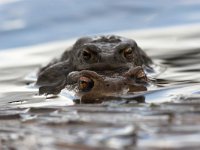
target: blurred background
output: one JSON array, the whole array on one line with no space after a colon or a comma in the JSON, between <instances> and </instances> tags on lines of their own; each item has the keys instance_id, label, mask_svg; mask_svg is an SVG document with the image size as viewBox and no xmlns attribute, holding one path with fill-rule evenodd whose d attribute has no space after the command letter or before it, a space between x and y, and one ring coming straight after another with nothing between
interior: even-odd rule
<instances>
[{"instance_id":1,"label":"blurred background","mask_svg":"<svg viewBox=\"0 0 200 150\"><path fill-rule=\"evenodd\" d=\"M101 34L116 31L135 29L153 28L187 24L200 23L200 0L136 0L125 0L121 1L111 0L41 0L0 0L0 50L13 48L27 46L49 42L63 40L76 37L95 34Z\"/></svg>"}]
</instances>

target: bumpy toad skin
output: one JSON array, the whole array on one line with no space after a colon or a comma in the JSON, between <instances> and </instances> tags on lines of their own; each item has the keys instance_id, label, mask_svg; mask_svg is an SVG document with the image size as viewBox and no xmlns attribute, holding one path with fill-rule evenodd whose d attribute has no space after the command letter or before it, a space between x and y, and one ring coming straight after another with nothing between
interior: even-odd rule
<instances>
[{"instance_id":1,"label":"bumpy toad skin","mask_svg":"<svg viewBox=\"0 0 200 150\"><path fill-rule=\"evenodd\" d=\"M135 68L138 66L149 66L152 62L151 60L145 53L141 48L139 48L134 40L113 35L109 35L107 36L85 37L78 39L72 47L64 52L60 59L55 60L51 62L46 66L40 69L38 74L38 78L36 83L39 87L39 94L57 94L71 82L71 78L67 78L69 74L74 71L78 71L87 70L92 71L100 75L106 76L112 78L113 82L117 81L121 76L131 68ZM120 87L120 84L117 85Z\"/></svg>"}]
</instances>

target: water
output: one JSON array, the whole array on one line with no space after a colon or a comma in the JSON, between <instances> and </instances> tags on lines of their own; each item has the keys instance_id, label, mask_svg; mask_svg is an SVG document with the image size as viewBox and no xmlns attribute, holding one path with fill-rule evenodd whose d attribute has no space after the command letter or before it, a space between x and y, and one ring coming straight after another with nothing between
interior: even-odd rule
<instances>
[{"instance_id":1,"label":"water","mask_svg":"<svg viewBox=\"0 0 200 150\"><path fill-rule=\"evenodd\" d=\"M34 79L34 74L40 65L46 63L52 58L59 54L68 46L72 44L74 40L59 42L37 46L33 46L7 51L0 52L1 60L0 101L1 105L0 112L0 136L2 149L10 148L25 149L29 147L33 149L128 149L184 149L199 149L200 145L198 140L200 136L199 119L199 105L200 107L199 96L200 87L199 80L199 39L200 29L199 25L188 25L169 28L159 28L161 29L122 32L118 32L119 35L134 38L156 63L160 65L164 69L158 70L161 73L156 77L157 81L155 83L158 87L151 88L146 92L142 94L138 98L134 98L135 95L128 95L122 99L116 99L99 104L74 104L71 98L67 95L65 91L57 97L53 97L37 96L38 90L26 85L27 81ZM11 51L13 55L10 57Z\"/></svg>"},{"instance_id":2,"label":"water","mask_svg":"<svg viewBox=\"0 0 200 150\"><path fill-rule=\"evenodd\" d=\"M73 28L74 36L61 36L66 33L62 27L58 29L59 23L55 23L55 29L55 33L49 32L40 26L35 26L36 31L28 25L20 29L5 30L1 32L0 39L2 48L8 48L29 45L29 47L17 48L10 50L4 50L0 51L0 142L0 149L18 149L22 150L31 149L104 149L140 149L138 150L171 149L175 150L184 149L199 149L200 126L200 94L199 62L200 48L200 24L188 24L195 15L191 15L188 20L186 14L188 15L198 11L198 1L177 1L171 10L182 12L178 8L184 8L183 14L177 13L171 17L167 18L160 17L159 23L152 22L152 27L157 27L154 29L141 29L145 26L137 26L130 25L129 28L142 28L139 30L131 30L124 24L117 29L114 24L113 31L127 29L127 31L115 33L119 35L134 39L161 68L158 72L155 83L156 87L150 87L148 91L139 95L127 95L120 99L108 100L101 104L74 104L69 94L67 96L65 91L57 97L52 97L38 96L38 89L26 84L35 79L34 74L38 68L63 52L65 48L71 45L75 39L68 40L64 40L66 38L78 36L82 34L92 34L100 32L111 31L111 29L105 30L96 26L96 31L90 30L84 33L80 33L80 28L75 31L78 25ZM17 1L14 3L7 3L4 7L12 7L15 11L17 3L21 8L23 4L29 6L34 7L35 1ZM137 6L157 8L161 8L168 2L158 3L151 3L145 2L136 2ZM177 25L172 27L160 27L166 24L160 20L169 20L168 25ZM145 14L144 9L138 9L139 14ZM13 46L8 42L2 42L11 39ZM97 7L98 2L89 5ZM40 7L46 6L44 1ZM31 23L40 24L36 20ZM50 38L41 37L44 34ZM21 38L15 38L11 35L15 35ZM130 6L131 1L125 5ZM169 18L175 18L174 22ZM42 45L31 45L37 43ZM30 39L24 36L29 35ZM40 11L35 11L37 15ZM190 6L195 9L189 9ZM112 6L117 4L111 3ZM43 44L44 41L49 43ZM112 21L116 21L114 17ZM62 18L60 22L62 26ZM54 42L61 39L63 40Z\"/></svg>"},{"instance_id":3,"label":"water","mask_svg":"<svg viewBox=\"0 0 200 150\"><path fill-rule=\"evenodd\" d=\"M162 0L164 1L156 0L144 0L140 1L126 0L122 1L108 0L110 1L104 0L98 1L86 0L83 4L82 0L58 0L54 1L48 0L0 0L0 6L0 49L5 49L31 45L40 43L56 41L93 34L133 29L155 28L157 27L178 25L196 23L200 22L200 0ZM1 2L5 2L3 6Z\"/></svg>"}]
</instances>

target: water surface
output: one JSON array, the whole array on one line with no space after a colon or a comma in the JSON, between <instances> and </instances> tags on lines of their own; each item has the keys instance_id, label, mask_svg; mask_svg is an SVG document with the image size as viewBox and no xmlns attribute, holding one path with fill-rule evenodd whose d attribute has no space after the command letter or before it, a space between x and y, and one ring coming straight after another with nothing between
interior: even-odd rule
<instances>
[{"instance_id":1,"label":"water surface","mask_svg":"<svg viewBox=\"0 0 200 150\"><path fill-rule=\"evenodd\" d=\"M200 23L200 0L150 0L152 1L146 0L125 0L121 1L111 0L103 0L99 1L87 0L81 1L83 0L55 0L57 1L47 0L0 0L0 49L6 49L25 46L47 42L57 41L77 37L94 34L125 30L136 29L154 28L186 24Z\"/></svg>"},{"instance_id":2,"label":"water surface","mask_svg":"<svg viewBox=\"0 0 200 150\"><path fill-rule=\"evenodd\" d=\"M59 0L55 1L45 0L0 0L0 106L0 149L17 149L21 150L34 149L48 150L59 149L106 149L110 150L117 149L137 149L141 150L170 149L176 150L193 149L200 150L200 145L199 141L200 135L200 78L199 74L200 70L200 23L200 1L196 0L167 0L137 1L127 0L123 1L107 0L96 1L88 0ZM35 74L40 66L46 64L53 58L60 55L68 46L72 45L76 37L94 34L104 34L109 32L114 32L119 35L135 39L140 47L142 47L158 66L154 86L149 87L148 91L137 95L127 95L122 98L118 98L106 101L101 104L74 104L72 95L64 90L58 97L52 97L38 96L38 89L33 87L30 83L35 79ZM118 32L125 29L128 32Z\"/></svg>"},{"instance_id":3,"label":"water surface","mask_svg":"<svg viewBox=\"0 0 200 150\"><path fill-rule=\"evenodd\" d=\"M1 70L0 75L0 102L1 106L0 111L0 136L2 149L14 148L19 149L76 149L157 149L200 149L199 139L200 135L200 119L199 115L200 97L199 59L200 51L200 26L197 24L166 28L161 28L150 30L136 30L124 32L117 32L118 35L134 38L153 60L163 68L156 77L155 83L156 87L150 89L139 96L143 98L144 102L138 102L138 98L133 95L125 97L121 99L108 100L101 104L74 104L71 98L65 94L60 94L58 97L50 98L43 96L38 96L38 90L27 85L27 81L34 79L34 74L39 67L64 51L65 48L72 44L74 40L69 40L40 45L41 46L33 46L6 51L1 51L0 56L1 62L0 66Z\"/></svg>"}]
</instances>

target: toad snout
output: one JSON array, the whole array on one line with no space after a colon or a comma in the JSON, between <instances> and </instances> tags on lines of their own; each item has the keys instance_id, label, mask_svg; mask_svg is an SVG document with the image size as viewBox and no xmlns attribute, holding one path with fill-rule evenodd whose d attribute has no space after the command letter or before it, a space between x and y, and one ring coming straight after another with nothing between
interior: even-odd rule
<instances>
[{"instance_id":1,"label":"toad snout","mask_svg":"<svg viewBox=\"0 0 200 150\"><path fill-rule=\"evenodd\" d=\"M137 68L132 68L130 69L126 72L121 75L117 76L109 76L101 75L94 71L87 70L77 71L71 72L67 77L68 85L72 85L76 90L77 94L77 96L81 98L81 100L92 100L93 103L95 99L97 99L108 96L118 96L122 94L126 94L128 92L133 92L146 91L147 89L145 85L146 85L148 79L147 79L146 75L143 70L142 67L135 67Z\"/></svg>"}]
</instances>

